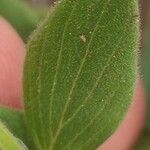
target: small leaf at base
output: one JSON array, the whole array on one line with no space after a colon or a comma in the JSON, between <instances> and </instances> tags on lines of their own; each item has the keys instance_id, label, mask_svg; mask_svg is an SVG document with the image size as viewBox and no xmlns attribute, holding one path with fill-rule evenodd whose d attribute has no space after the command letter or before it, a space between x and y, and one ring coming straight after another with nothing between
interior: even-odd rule
<instances>
[{"instance_id":1,"label":"small leaf at base","mask_svg":"<svg viewBox=\"0 0 150 150\"><path fill-rule=\"evenodd\" d=\"M27 150L27 149L24 144L21 143L17 138L12 135L10 131L8 131L8 130L4 125L4 123L3 125L1 121L0 123L0 149L3 150Z\"/></svg>"}]
</instances>

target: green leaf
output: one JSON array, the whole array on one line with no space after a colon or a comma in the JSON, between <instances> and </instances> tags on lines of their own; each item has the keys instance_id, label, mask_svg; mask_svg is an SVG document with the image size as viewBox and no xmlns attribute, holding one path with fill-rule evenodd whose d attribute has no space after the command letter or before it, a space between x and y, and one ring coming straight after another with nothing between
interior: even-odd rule
<instances>
[{"instance_id":1,"label":"green leaf","mask_svg":"<svg viewBox=\"0 0 150 150\"><path fill-rule=\"evenodd\" d=\"M29 6L22 0L0 0L0 15L6 18L13 26L18 32L25 41L27 40L27 38L31 32L35 29L39 20L40 16L34 9Z\"/></svg>"},{"instance_id":2,"label":"green leaf","mask_svg":"<svg viewBox=\"0 0 150 150\"><path fill-rule=\"evenodd\" d=\"M144 85L146 93L147 101L148 99L147 104L148 108L147 117L146 127L149 128L150 131L150 28L149 30L150 26L150 22L149 20L149 24L147 29L145 33L146 33L145 37L144 40L145 38L144 45L144 59L143 66L142 70L143 68L144 80Z\"/></svg>"},{"instance_id":3,"label":"green leaf","mask_svg":"<svg viewBox=\"0 0 150 150\"><path fill-rule=\"evenodd\" d=\"M144 47L143 45L144 57L142 67L142 72L144 76L144 80L143 78L144 84L146 97L147 103L147 112L146 117L145 128L143 133L141 137L137 143L136 147L135 145L135 150L149 150L150 146L150 142L149 144L150 138L150 18L148 18L148 20L149 22L145 31L144 38L143 37L144 41Z\"/></svg>"},{"instance_id":4,"label":"green leaf","mask_svg":"<svg viewBox=\"0 0 150 150\"><path fill-rule=\"evenodd\" d=\"M134 148L134 150L149 150L150 146L150 141L149 143L150 139L150 132L147 130L145 130L136 144Z\"/></svg>"},{"instance_id":5,"label":"green leaf","mask_svg":"<svg viewBox=\"0 0 150 150\"><path fill-rule=\"evenodd\" d=\"M3 125L1 121L0 124L0 149L3 150L27 150L27 149L23 143L18 139L14 137L11 133L4 125L4 123Z\"/></svg>"},{"instance_id":6,"label":"green leaf","mask_svg":"<svg viewBox=\"0 0 150 150\"><path fill-rule=\"evenodd\" d=\"M137 65L136 67L137 60L136 51L138 47L139 31L139 16L137 0L62 0L57 5L51 15L47 17L43 24L39 28L33 36L28 44L28 50L25 63L24 76L24 88L25 110L27 122L38 150L91 150L95 149L107 139L114 131L118 126L125 114L132 98L135 85L136 73Z\"/></svg>"},{"instance_id":7,"label":"green leaf","mask_svg":"<svg viewBox=\"0 0 150 150\"><path fill-rule=\"evenodd\" d=\"M24 113L18 110L16 110L8 108L0 107L0 119L7 127L13 134L15 136L22 140L28 147L29 148L31 149L32 147L32 150L35 149L34 146L33 142L30 137L28 132L27 129L24 119Z\"/></svg>"}]
</instances>

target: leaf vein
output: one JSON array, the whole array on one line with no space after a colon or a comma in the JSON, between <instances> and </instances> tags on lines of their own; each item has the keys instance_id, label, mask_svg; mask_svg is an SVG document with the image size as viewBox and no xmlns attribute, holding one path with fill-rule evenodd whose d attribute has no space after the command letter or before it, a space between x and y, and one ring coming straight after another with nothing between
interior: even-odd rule
<instances>
[{"instance_id":1,"label":"leaf vein","mask_svg":"<svg viewBox=\"0 0 150 150\"><path fill-rule=\"evenodd\" d=\"M55 87L57 81L58 71L60 67L62 54L63 50L64 40L65 40L65 36L69 22L70 18L72 15L72 14L74 11L76 7L76 4L78 3L76 3L73 8L67 20L66 19L65 25L62 36L61 45L60 51L58 57L56 71L54 78L53 86L51 92L51 97L50 112L50 123L52 119L51 120L52 114L52 102L54 93ZM55 140L55 138L54 136L52 143L50 143L49 149L51 150L53 148L53 144Z\"/></svg>"},{"instance_id":2,"label":"leaf vein","mask_svg":"<svg viewBox=\"0 0 150 150\"><path fill-rule=\"evenodd\" d=\"M82 108L82 105L84 105L92 95L94 91L98 85L100 81L103 76L104 73L107 68L111 63L110 62L115 53L117 49L114 51L113 51L106 64L103 68L101 72L100 71L100 75L97 79L94 85L88 95L85 99L84 101L83 99L83 103L80 105L72 116L73 117L71 117L64 123L63 127L69 123L77 114Z\"/></svg>"},{"instance_id":3,"label":"leaf vein","mask_svg":"<svg viewBox=\"0 0 150 150\"><path fill-rule=\"evenodd\" d=\"M103 11L102 11L100 16L92 32L91 37L88 44L85 54L81 62L81 64L77 73L77 75L73 82L71 89L69 93L68 99L66 101L66 105L65 103L64 109L62 113L62 117L61 117L57 132L56 131L55 140L56 140L58 135L59 135L61 130L63 127L63 120L68 107L69 103L71 99L71 97L77 82L79 78L80 73L81 75L82 70L87 58L88 54L89 53L91 44L93 39L98 27L99 23L100 22L102 17L103 17L103 15L105 12L105 8L108 4L110 1L111 0L108 0L107 4L106 2L106 6L104 6Z\"/></svg>"},{"instance_id":4,"label":"leaf vein","mask_svg":"<svg viewBox=\"0 0 150 150\"><path fill-rule=\"evenodd\" d=\"M87 125L87 127L86 125L82 131L81 129L81 132L76 135L72 141L63 148L64 150L66 148L74 142L79 136L85 132L88 127L94 123L94 122L98 117L104 109L108 103L108 102L104 105L103 106L101 109L101 111L96 114L94 118L90 120L90 121ZM116 92L115 90L111 97L108 97L109 99L114 97L114 96Z\"/></svg>"},{"instance_id":5,"label":"leaf vein","mask_svg":"<svg viewBox=\"0 0 150 150\"><path fill-rule=\"evenodd\" d=\"M93 139L96 135L100 133L101 128L97 131L95 131L97 132L92 135L94 136L89 137L89 138L84 144L79 147L80 149L87 144L89 144L90 141L93 140ZM114 97L115 95L116 93L114 93ZM117 92L117 90L115 91ZM112 96L112 98L113 98L113 97Z\"/></svg>"}]
</instances>

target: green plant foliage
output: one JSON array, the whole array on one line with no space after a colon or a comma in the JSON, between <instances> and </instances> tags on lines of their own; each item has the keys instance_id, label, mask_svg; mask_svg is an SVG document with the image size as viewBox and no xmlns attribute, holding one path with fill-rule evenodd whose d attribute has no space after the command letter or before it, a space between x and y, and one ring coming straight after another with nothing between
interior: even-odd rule
<instances>
[{"instance_id":1,"label":"green plant foliage","mask_svg":"<svg viewBox=\"0 0 150 150\"><path fill-rule=\"evenodd\" d=\"M11 134L11 133L4 125L4 123L3 125L1 121L0 124L0 149L3 150L27 150L27 149L23 143L18 139L13 136L13 134Z\"/></svg>"},{"instance_id":2,"label":"green plant foliage","mask_svg":"<svg viewBox=\"0 0 150 150\"><path fill-rule=\"evenodd\" d=\"M44 22L34 34L28 44L28 49L24 71L24 88L25 110L27 122L38 150L91 150L95 149L111 135L118 126L124 115L131 101L135 85L136 73L136 51L138 47L139 29L139 23L138 0L61 0L58 4L50 16L48 16Z\"/></svg>"},{"instance_id":3,"label":"green plant foliage","mask_svg":"<svg viewBox=\"0 0 150 150\"><path fill-rule=\"evenodd\" d=\"M25 41L27 40L27 38L31 32L35 29L40 18L40 16L34 9L29 6L22 0L0 0L0 15L6 18L13 26L18 32Z\"/></svg>"},{"instance_id":4,"label":"green plant foliage","mask_svg":"<svg viewBox=\"0 0 150 150\"><path fill-rule=\"evenodd\" d=\"M148 101L148 106L147 104L148 108L147 121L146 127L147 126L149 129L150 131L150 28L149 30L150 26L150 22L149 25L146 31L145 41L144 46L144 61L143 66L144 80L144 84L146 92L146 96L148 100L147 103Z\"/></svg>"},{"instance_id":5,"label":"green plant foliage","mask_svg":"<svg viewBox=\"0 0 150 150\"><path fill-rule=\"evenodd\" d=\"M150 132L146 130L145 131L142 135L135 147L134 150L149 150L150 148Z\"/></svg>"},{"instance_id":6,"label":"green plant foliage","mask_svg":"<svg viewBox=\"0 0 150 150\"><path fill-rule=\"evenodd\" d=\"M24 113L20 111L15 110L8 108L0 107L0 119L7 127L13 134L13 135L17 137L25 143L28 147L28 148L32 149L36 149L34 147L34 145L32 141L31 138L28 133L25 123L24 118Z\"/></svg>"},{"instance_id":7,"label":"green plant foliage","mask_svg":"<svg viewBox=\"0 0 150 150\"><path fill-rule=\"evenodd\" d=\"M143 79L144 83L145 91L147 102L147 115L145 124L145 128L143 134L137 143L136 148L135 146L135 150L149 150L150 148L150 142L149 144L150 138L150 21L149 19L149 23L146 29L144 40L145 40L144 43L144 59L142 68L143 70L142 69L144 76L144 81Z\"/></svg>"}]
</instances>

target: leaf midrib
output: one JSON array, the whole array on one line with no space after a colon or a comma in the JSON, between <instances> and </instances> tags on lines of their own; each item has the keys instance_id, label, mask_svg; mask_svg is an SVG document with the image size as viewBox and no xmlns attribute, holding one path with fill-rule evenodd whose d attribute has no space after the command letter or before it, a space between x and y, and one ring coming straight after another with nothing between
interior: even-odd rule
<instances>
[{"instance_id":1,"label":"leaf midrib","mask_svg":"<svg viewBox=\"0 0 150 150\"><path fill-rule=\"evenodd\" d=\"M69 93L69 95L66 101L63 112L62 111L62 116L61 116L57 131L56 132L55 136L53 140L49 150L52 150L56 140L57 140L58 135L59 135L61 130L63 127L63 123L64 117L68 107L69 103L71 99L71 97L77 82L79 78L79 76L82 71L84 65L86 61L86 59L88 55L90 48L92 42L95 34L97 30L100 20L101 22L101 17L102 19L104 12L105 14L106 9L105 9L111 0L108 0L103 8L103 9L99 18L98 19L98 20L94 28L92 33L88 44L87 47L85 54L81 62L81 64L77 73L77 75L74 81L73 80L73 84ZM69 15L68 23L69 21L69 20L73 12L72 12L70 16ZM66 30L66 29L67 27L68 26L64 26L66 27L64 30ZM74 6L73 11L75 8ZM62 35L65 36L65 34ZM64 36L63 39L64 41Z\"/></svg>"}]
</instances>

